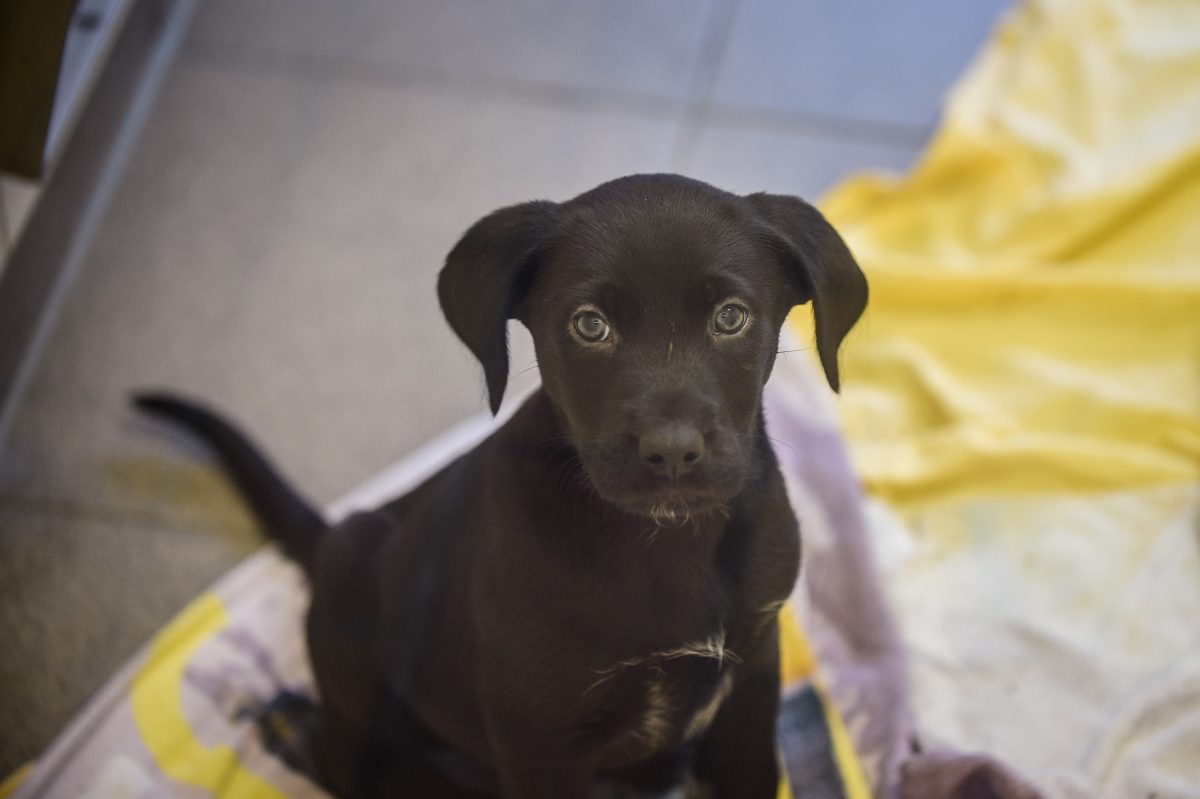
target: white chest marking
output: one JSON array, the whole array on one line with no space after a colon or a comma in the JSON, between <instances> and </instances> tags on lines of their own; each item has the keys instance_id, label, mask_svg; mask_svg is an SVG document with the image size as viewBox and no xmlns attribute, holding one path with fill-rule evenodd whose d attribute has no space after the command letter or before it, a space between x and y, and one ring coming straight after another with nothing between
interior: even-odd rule
<instances>
[{"instance_id":1,"label":"white chest marking","mask_svg":"<svg viewBox=\"0 0 1200 799\"><path fill-rule=\"evenodd\" d=\"M707 639L680 647L622 661L599 672L599 678L584 691L584 696L614 677L625 669L645 664L654 665L684 657L701 657L714 659L722 666L726 659L735 664L740 662L740 658L732 651L725 648L725 633L723 629Z\"/></svg>"},{"instance_id":2,"label":"white chest marking","mask_svg":"<svg viewBox=\"0 0 1200 799\"><path fill-rule=\"evenodd\" d=\"M641 665L650 665L655 672L647 688L646 708L643 717L629 735L650 748L657 748L668 743L674 730L673 719L676 709L672 704L662 666L664 662L686 657L700 657L715 660L721 666L727 661L737 664L741 660L735 653L725 647L725 631L721 630L709 638L676 648L622 661L600 673L600 678L585 691L585 695L614 677L625 669ZM708 728L732 688L732 674L726 673L721 676L717 687L710 699L688 720L684 730L685 739L693 738Z\"/></svg>"},{"instance_id":3,"label":"white chest marking","mask_svg":"<svg viewBox=\"0 0 1200 799\"><path fill-rule=\"evenodd\" d=\"M724 701L732 690L733 682L733 674L727 672L721 676L719 684L707 704L695 713L685 728L684 735L685 740L690 740L702 734L711 725Z\"/></svg>"}]
</instances>

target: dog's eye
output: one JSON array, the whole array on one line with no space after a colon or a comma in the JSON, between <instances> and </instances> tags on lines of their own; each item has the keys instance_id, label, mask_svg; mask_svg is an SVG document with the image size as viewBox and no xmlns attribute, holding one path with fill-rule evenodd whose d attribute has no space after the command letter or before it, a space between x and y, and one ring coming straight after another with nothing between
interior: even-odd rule
<instances>
[{"instance_id":1,"label":"dog's eye","mask_svg":"<svg viewBox=\"0 0 1200 799\"><path fill-rule=\"evenodd\" d=\"M741 331L745 326L749 318L748 312L741 304L729 303L720 308L712 320L715 333L722 335L733 335Z\"/></svg>"},{"instance_id":2,"label":"dog's eye","mask_svg":"<svg viewBox=\"0 0 1200 799\"><path fill-rule=\"evenodd\" d=\"M595 343L608 339L610 335L610 326L602 315L594 311L584 311L576 314L573 320L573 325L577 334L586 342Z\"/></svg>"}]
</instances>

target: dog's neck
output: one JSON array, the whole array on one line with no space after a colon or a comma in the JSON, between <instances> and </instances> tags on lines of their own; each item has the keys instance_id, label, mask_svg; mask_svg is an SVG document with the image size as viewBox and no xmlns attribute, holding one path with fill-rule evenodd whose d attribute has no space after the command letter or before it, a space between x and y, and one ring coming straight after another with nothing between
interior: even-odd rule
<instances>
[{"instance_id":1,"label":"dog's neck","mask_svg":"<svg viewBox=\"0 0 1200 799\"><path fill-rule=\"evenodd\" d=\"M618 608L613 619L638 614L640 634L629 639L627 654L656 651L704 639L730 624L731 615L744 611L746 603L758 610L761 589L747 593L737 588L746 578L745 570L760 535L772 527L761 518L779 504L769 500L779 478L761 420L757 425L761 446L769 448L764 457L752 459L760 466L725 510L700 514L679 527L662 527L646 516L632 514L600 498L585 477L549 398L539 391L530 397L495 439L503 454L494 460L505 467L488 481L505 517L523 519L521 524L493 529L495 551L553 561L553 572L564 590L581 590L584 597L601 597ZM514 562L513 568L520 572L525 566Z\"/></svg>"}]
</instances>

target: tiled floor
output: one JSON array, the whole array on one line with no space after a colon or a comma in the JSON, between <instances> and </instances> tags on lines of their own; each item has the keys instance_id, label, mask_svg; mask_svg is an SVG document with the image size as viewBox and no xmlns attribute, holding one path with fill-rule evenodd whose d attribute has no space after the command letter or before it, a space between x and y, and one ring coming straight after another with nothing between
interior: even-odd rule
<instances>
[{"instance_id":1,"label":"tiled floor","mask_svg":"<svg viewBox=\"0 0 1200 799\"><path fill-rule=\"evenodd\" d=\"M441 320L433 285L443 255L472 221L497 206L536 197L567 198L608 178L637 171L680 171L736 191L772 190L814 197L852 169L907 167L935 123L939 101L1005 6L1001 0L831 3L787 0L441 0L433 4L375 0L207 0L153 114L86 266L66 305L0 460L0 771L37 752L108 674L179 607L261 541L199 446L130 415L124 399L136 386L166 386L211 400L244 422L315 499L329 502L484 403L479 370ZM531 347L517 332L513 371L532 364Z\"/></svg>"}]
</instances>

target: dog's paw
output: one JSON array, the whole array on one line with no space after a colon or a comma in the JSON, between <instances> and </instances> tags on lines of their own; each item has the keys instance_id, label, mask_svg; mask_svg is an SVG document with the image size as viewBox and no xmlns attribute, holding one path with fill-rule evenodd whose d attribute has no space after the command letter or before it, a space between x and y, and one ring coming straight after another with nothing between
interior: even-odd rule
<instances>
[{"instance_id":1,"label":"dog's paw","mask_svg":"<svg viewBox=\"0 0 1200 799\"><path fill-rule=\"evenodd\" d=\"M244 708L238 714L239 718L253 721L260 734L264 747L291 769L317 782L317 771L313 754L313 745L318 718L318 706L310 697L285 689L265 703Z\"/></svg>"}]
</instances>

